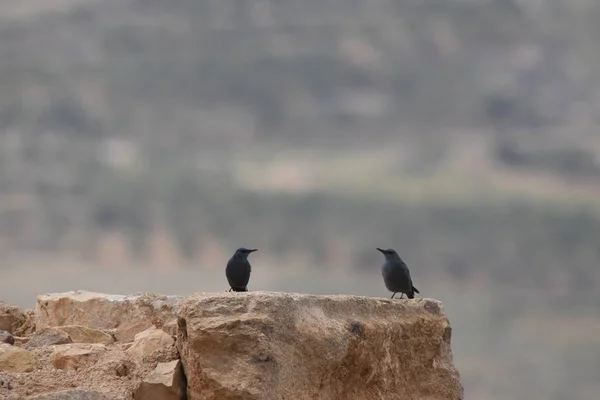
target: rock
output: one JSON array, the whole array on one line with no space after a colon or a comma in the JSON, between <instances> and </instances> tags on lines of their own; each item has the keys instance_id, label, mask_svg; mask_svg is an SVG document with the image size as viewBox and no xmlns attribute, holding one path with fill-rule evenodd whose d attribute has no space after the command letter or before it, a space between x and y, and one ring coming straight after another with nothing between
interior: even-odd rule
<instances>
[{"instance_id":1,"label":"rock","mask_svg":"<svg viewBox=\"0 0 600 400\"><path fill-rule=\"evenodd\" d=\"M149 329L139 333L135 336L133 344L125 352L130 355L132 359L138 362L167 362L178 358L177 351L175 344L175 340L168 334L160 329Z\"/></svg>"},{"instance_id":2,"label":"rock","mask_svg":"<svg viewBox=\"0 0 600 400\"><path fill-rule=\"evenodd\" d=\"M152 327L156 328L153 323L148 320L135 320L137 321L126 322L122 324L116 329L115 334L117 341L126 343L134 340L135 335Z\"/></svg>"},{"instance_id":3,"label":"rock","mask_svg":"<svg viewBox=\"0 0 600 400\"><path fill-rule=\"evenodd\" d=\"M337 295L325 296L257 292L195 295L184 300L180 306L178 325L178 346L187 379L188 400L279 399L395 399L463 400L463 391L458 372L453 364L451 348L451 329L440 302L430 299L396 300Z\"/></svg>"},{"instance_id":4,"label":"rock","mask_svg":"<svg viewBox=\"0 0 600 400\"><path fill-rule=\"evenodd\" d=\"M73 343L69 344L35 348L30 351L37 360L37 365L31 373L0 372L0 399L3 400L12 395L21 396L23 400L35 395L44 398L41 394L50 395L60 391L69 391L65 394L60 392L60 396L71 395L83 395L79 393L70 393L74 390L93 391L103 392L110 400L131 400L142 379L146 376L155 368L157 364L136 364L126 352L116 342L110 345ZM2 381L10 383L11 389L2 386Z\"/></svg>"},{"instance_id":5,"label":"rock","mask_svg":"<svg viewBox=\"0 0 600 400\"><path fill-rule=\"evenodd\" d=\"M73 292L40 295L37 299L35 313L36 326L38 329L49 326L78 325L96 329L114 329L127 322L139 320L147 320L160 327L165 323L176 318L177 310L182 297L175 296L167 296L152 294L141 294L129 296L104 294L85 291L75 291Z\"/></svg>"},{"instance_id":6,"label":"rock","mask_svg":"<svg viewBox=\"0 0 600 400\"><path fill-rule=\"evenodd\" d=\"M25 343L26 345L30 339L30 337L24 337L14 336L15 342L14 346L15 345L20 347L24 347Z\"/></svg>"},{"instance_id":7,"label":"rock","mask_svg":"<svg viewBox=\"0 0 600 400\"><path fill-rule=\"evenodd\" d=\"M133 372L140 373L140 379L144 374L145 370L134 363L130 356L123 350L116 346L108 346L106 351L102 353L100 359L91 366L96 372L100 372L106 376L117 377L126 377L132 375Z\"/></svg>"},{"instance_id":8,"label":"rock","mask_svg":"<svg viewBox=\"0 0 600 400\"><path fill-rule=\"evenodd\" d=\"M50 393L46 393L28 397L28 400L112 400L104 393L92 390L81 390L75 389L73 390L66 390Z\"/></svg>"},{"instance_id":9,"label":"rock","mask_svg":"<svg viewBox=\"0 0 600 400\"><path fill-rule=\"evenodd\" d=\"M33 310L22 310L18 307L6 305L6 304L0 301L0 330L4 330L10 332L11 334L21 336L31 334L34 330Z\"/></svg>"},{"instance_id":10,"label":"rock","mask_svg":"<svg viewBox=\"0 0 600 400\"><path fill-rule=\"evenodd\" d=\"M67 325L59 327L59 329L69 335L73 343L98 343L102 344L107 345L114 343L114 338L109 334L100 330L77 325Z\"/></svg>"},{"instance_id":11,"label":"rock","mask_svg":"<svg viewBox=\"0 0 600 400\"><path fill-rule=\"evenodd\" d=\"M37 365L36 360L32 353L25 349L2 343L0 346L0 371L21 373L26 372L32 372Z\"/></svg>"},{"instance_id":12,"label":"rock","mask_svg":"<svg viewBox=\"0 0 600 400\"><path fill-rule=\"evenodd\" d=\"M36 331L35 318L35 314L34 310L29 309L25 310L21 310L24 316L24 320L17 330L13 334L20 336L30 336Z\"/></svg>"},{"instance_id":13,"label":"rock","mask_svg":"<svg viewBox=\"0 0 600 400\"><path fill-rule=\"evenodd\" d=\"M13 315L8 313L2 312L2 309L0 309L0 330L4 330L12 333L13 331L17 329L19 325L19 321L18 318Z\"/></svg>"},{"instance_id":14,"label":"rock","mask_svg":"<svg viewBox=\"0 0 600 400\"><path fill-rule=\"evenodd\" d=\"M163 325L161 329L170 335L174 337L176 337L177 333L177 320L175 319L171 321L170 321Z\"/></svg>"},{"instance_id":15,"label":"rock","mask_svg":"<svg viewBox=\"0 0 600 400\"><path fill-rule=\"evenodd\" d=\"M57 328L53 327L48 327L36 332L25 345L25 349L29 349L53 345L58 345L72 343L72 340L69 335L65 332Z\"/></svg>"},{"instance_id":16,"label":"rock","mask_svg":"<svg viewBox=\"0 0 600 400\"><path fill-rule=\"evenodd\" d=\"M0 389L12 390L12 385L10 379L11 378L0 376Z\"/></svg>"},{"instance_id":17,"label":"rock","mask_svg":"<svg viewBox=\"0 0 600 400\"><path fill-rule=\"evenodd\" d=\"M182 370L179 359L165 363L159 363L156 367L141 383L134 395L134 399L139 400L178 400L182 398L185 392L185 388Z\"/></svg>"},{"instance_id":18,"label":"rock","mask_svg":"<svg viewBox=\"0 0 600 400\"><path fill-rule=\"evenodd\" d=\"M99 344L92 344L72 343L74 344L57 345L52 353L51 360L52 364L55 368L63 370L74 370L76 371L84 366L97 361L106 349L105 345Z\"/></svg>"},{"instance_id":19,"label":"rock","mask_svg":"<svg viewBox=\"0 0 600 400\"><path fill-rule=\"evenodd\" d=\"M9 332L4 330L0 330L0 343L5 343L7 344L14 345L15 341L15 339L13 335Z\"/></svg>"}]
</instances>

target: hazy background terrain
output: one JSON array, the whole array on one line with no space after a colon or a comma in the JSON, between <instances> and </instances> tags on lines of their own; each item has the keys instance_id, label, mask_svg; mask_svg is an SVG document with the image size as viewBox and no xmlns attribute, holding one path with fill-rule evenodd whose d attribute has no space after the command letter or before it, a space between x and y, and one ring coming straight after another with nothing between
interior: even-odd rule
<instances>
[{"instance_id":1,"label":"hazy background terrain","mask_svg":"<svg viewBox=\"0 0 600 400\"><path fill-rule=\"evenodd\" d=\"M597 399L600 392L600 22L600 3L596 0L283 0L0 0L0 300L31 308L38 293L84 289L112 293L150 291L172 294L227 290L223 265L237 246L256 247L250 290L344 293L387 297L379 269L383 259L374 247L395 247L407 262L422 296L442 299L453 327L453 352L469 399Z\"/></svg>"}]
</instances>

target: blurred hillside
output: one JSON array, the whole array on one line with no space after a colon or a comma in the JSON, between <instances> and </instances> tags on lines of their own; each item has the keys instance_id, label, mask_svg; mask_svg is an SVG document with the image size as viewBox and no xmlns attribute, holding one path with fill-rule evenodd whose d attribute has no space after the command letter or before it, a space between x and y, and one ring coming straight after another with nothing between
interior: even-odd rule
<instances>
[{"instance_id":1,"label":"blurred hillside","mask_svg":"<svg viewBox=\"0 0 600 400\"><path fill-rule=\"evenodd\" d=\"M30 0L0 2L0 215L1 297L23 303L34 298L26 292L88 288L104 291L150 290L181 293L196 290L220 290L221 266L236 246L259 247L255 262L265 274L254 283L262 289L316 292L351 292L385 297L379 274L380 255L374 247L395 247L410 265L422 294L444 300L454 327L457 359L470 399L572 398L596 399L600 373L597 311L600 304L600 119L600 3L593 0L396 0L247 1L231 0ZM108 276L105 267L117 266L121 279ZM172 279L157 274L167 269Z\"/></svg>"},{"instance_id":2,"label":"blurred hillside","mask_svg":"<svg viewBox=\"0 0 600 400\"><path fill-rule=\"evenodd\" d=\"M332 212L356 214L356 196L324 193L345 186L377 197L380 190L392 204L417 196L423 184L443 193L419 195L438 199L465 193L511 192L517 184L527 197L597 199L600 170L600 138L596 132L596 116L600 107L600 47L596 32L600 6L594 2L440 1L360 2L334 1L302 3L176 0L172 2L59 0L0 3L0 66L1 202L0 227L6 252L84 251L92 257L100 234L117 231L129 237L134 256L143 256L151 235L173 237L183 257L192 258L208 237L237 242L258 222L242 217L252 211L263 227L262 243L274 243L274 238L299 244L274 245L272 251L301 250L307 243L283 234L275 221L285 215L302 215L294 234L314 240L310 254L323 253L317 249L344 221L355 225L354 220L324 212L324 204L348 204ZM331 232L310 233L310 214L326 213ZM399 232L378 223L376 232L366 231L357 240ZM484 212L464 223L487 225L492 214ZM300 190L306 194L291 201L281 192ZM267 200L251 189L277 189ZM353 243L352 265L358 266L360 249ZM225 197L240 214L235 217L222 201ZM369 187L376 175L388 184Z\"/></svg>"},{"instance_id":3,"label":"blurred hillside","mask_svg":"<svg viewBox=\"0 0 600 400\"><path fill-rule=\"evenodd\" d=\"M14 93L2 99L2 125L8 127L30 121L30 129L86 132L89 137L154 138L164 136L165 126L188 145L199 138L211 137L215 139L300 136L299 141L314 139L324 127L359 134L367 124L375 137L390 135L396 124L478 125L500 120L532 127L554 125L595 123L599 106L597 20L600 8L595 1L458 0L347 1L312 1L298 5L292 2L175 0L168 3L157 1L34 0L26 2L1 2L2 93Z\"/></svg>"}]
</instances>

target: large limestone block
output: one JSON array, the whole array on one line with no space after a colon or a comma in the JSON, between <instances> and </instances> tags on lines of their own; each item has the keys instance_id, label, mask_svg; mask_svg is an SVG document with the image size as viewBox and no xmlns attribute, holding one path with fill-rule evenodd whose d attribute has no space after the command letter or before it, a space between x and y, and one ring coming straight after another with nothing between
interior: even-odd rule
<instances>
[{"instance_id":1,"label":"large limestone block","mask_svg":"<svg viewBox=\"0 0 600 400\"><path fill-rule=\"evenodd\" d=\"M178 345L187 380L189 400L209 400L350 399L463 400L463 391L458 372L453 364L451 349L451 328L439 301L429 299L395 300L349 296L324 296L257 292L243 293L202 294L189 297L181 303L178 322Z\"/></svg>"},{"instance_id":2,"label":"large limestone block","mask_svg":"<svg viewBox=\"0 0 600 400\"><path fill-rule=\"evenodd\" d=\"M37 299L35 313L36 328L40 329L49 326L78 325L95 329L114 329L125 323L138 320L147 320L159 327L176 318L177 311L181 298L177 296L167 296L154 294L120 295L103 294L85 291L71 291L73 292L39 295Z\"/></svg>"}]
</instances>

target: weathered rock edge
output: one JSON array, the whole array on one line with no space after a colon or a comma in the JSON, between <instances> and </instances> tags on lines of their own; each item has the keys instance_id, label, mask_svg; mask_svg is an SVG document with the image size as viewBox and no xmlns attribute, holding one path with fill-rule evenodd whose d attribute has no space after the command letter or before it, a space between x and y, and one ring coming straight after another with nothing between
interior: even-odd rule
<instances>
[{"instance_id":1,"label":"weathered rock edge","mask_svg":"<svg viewBox=\"0 0 600 400\"><path fill-rule=\"evenodd\" d=\"M440 301L431 299L395 300L339 295L325 296L260 292L245 293L199 294L183 299L178 312L178 348L187 379L188 400L212 400L349 399L462 400L464 396L459 374L453 363L451 348L451 328Z\"/></svg>"},{"instance_id":2,"label":"weathered rock edge","mask_svg":"<svg viewBox=\"0 0 600 400\"><path fill-rule=\"evenodd\" d=\"M118 295L98 293L81 290L63 293L44 294L37 297L35 312L35 324L37 330L50 326L79 325L96 329L112 329L133 321L144 320L152 322L156 327L160 328L171 320L175 319L179 305L182 297L143 293L132 295Z\"/></svg>"},{"instance_id":3,"label":"weathered rock edge","mask_svg":"<svg viewBox=\"0 0 600 400\"><path fill-rule=\"evenodd\" d=\"M135 392L135 398L146 398L148 393L157 394L157 398L218 399L278 400L285 399L426 399L463 400L463 390L458 372L453 364L451 348L451 329L440 302L432 299L394 300L341 295L323 296L266 292L197 294L186 298L148 294L125 296L79 291L38 296L35 312L3 305L5 325L25 336L16 338L16 350L31 341L33 333L43 347L33 347L35 372L13 375L20 393L32 384L36 385L35 394L49 393L60 389L72 391L72 387L90 390L98 389L115 398L127 398ZM74 351L92 341L97 348L107 346L100 364L89 364L88 355L81 355L84 369L60 383L61 376L46 360L51 352L53 362L59 347ZM72 343L56 346L50 343L63 326L68 333L67 337L83 344ZM10 393L11 373L1 373L0 397ZM52 383L47 389L39 385L39 376ZM120 386L107 388L105 378ZM89 380L99 365L103 371ZM84 373L79 382L75 376ZM128 375L134 380L118 377Z\"/></svg>"}]
</instances>

